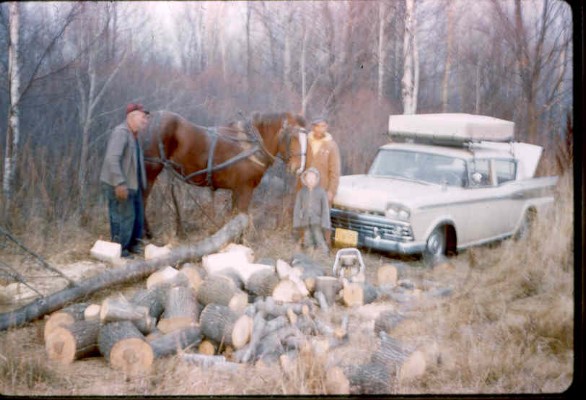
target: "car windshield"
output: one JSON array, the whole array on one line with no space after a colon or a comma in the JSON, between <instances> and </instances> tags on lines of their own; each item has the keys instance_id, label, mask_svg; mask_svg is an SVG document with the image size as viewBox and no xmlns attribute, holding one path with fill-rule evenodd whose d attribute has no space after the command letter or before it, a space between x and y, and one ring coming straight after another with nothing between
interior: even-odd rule
<instances>
[{"instance_id":1,"label":"car windshield","mask_svg":"<svg viewBox=\"0 0 586 400\"><path fill-rule=\"evenodd\" d=\"M454 186L463 187L467 182L466 165L463 159L440 155L414 151L384 149L379 151L373 162L369 171L369 175L381 176L404 179L421 181L434 184L446 184L449 186Z\"/></svg>"}]
</instances>

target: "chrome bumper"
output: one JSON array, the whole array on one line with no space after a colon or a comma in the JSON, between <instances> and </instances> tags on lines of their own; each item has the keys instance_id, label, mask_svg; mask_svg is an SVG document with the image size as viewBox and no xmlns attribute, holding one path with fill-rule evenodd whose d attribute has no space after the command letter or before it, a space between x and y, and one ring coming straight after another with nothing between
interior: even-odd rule
<instances>
[{"instance_id":1,"label":"chrome bumper","mask_svg":"<svg viewBox=\"0 0 586 400\"><path fill-rule=\"evenodd\" d=\"M418 254L422 253L425 247L425 242L414 242L410 224L398 221L392 221L382 216L363 214L357 212L332 208L330 212L332 231L335 232L335 228L340 228L352 230L358 232L358 246L395 253L406 254Z\"/></svg>"}]
</instances>

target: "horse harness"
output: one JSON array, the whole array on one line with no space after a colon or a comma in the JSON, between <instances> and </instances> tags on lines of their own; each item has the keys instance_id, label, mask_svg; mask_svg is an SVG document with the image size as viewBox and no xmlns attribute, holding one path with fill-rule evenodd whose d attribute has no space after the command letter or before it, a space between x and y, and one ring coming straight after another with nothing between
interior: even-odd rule
<instances>
[{"instance_id":1,"label":"horse harness","mask_svg":"<svg viewBox=\"0 0 586 400\"><path fill-rule=\"evenodd\" d=\"M206 185L214 189L212 179L212 173L224 169L244 159L248 159L263 167L268 166L257 158L254 154L260 151L269 158L269 167L278 157L271 154L265 146L259 131L250 121L246 121L245 126L239 131L244 133L245 138L235 138L219 135L217 127L206 127L205 131L211 139L206 168L186 175L183 171L183 165L166 158L162 137L160 134L158 138L158 144L160 159L148 157L144 161L160 163L175 176L187 183L194 177L206 174ZM217 165L213 165L214 154L218 139L220 136L225 139L242 143L253 143L253 145L247 148L242 152L231 158ZM283 139L283 132L289 126L286 119L278 132L279 145ZM290 147L291 135L287 135L288 140L287 147L287 154L283 160L287 162L291 155L289 153ZM182 172L177 172L178 168Z\"/></svg>"}]
</instances>

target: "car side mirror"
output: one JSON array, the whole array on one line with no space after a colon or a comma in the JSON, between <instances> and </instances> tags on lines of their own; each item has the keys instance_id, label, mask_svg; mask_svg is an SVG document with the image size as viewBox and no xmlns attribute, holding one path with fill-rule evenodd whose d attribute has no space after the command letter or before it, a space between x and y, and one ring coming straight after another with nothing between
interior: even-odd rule
<instances>
[{"instance_id":1,"label":"car side mirror","mask_svg":"<svg viewBox=\"0 0 586 400\"><path fill-rule=\"evenodd\" d=\"M482 174L478 172L474 172L471 176L472 182L477 185L480 185L482 182Z\"/></svg>"}]
</instances>

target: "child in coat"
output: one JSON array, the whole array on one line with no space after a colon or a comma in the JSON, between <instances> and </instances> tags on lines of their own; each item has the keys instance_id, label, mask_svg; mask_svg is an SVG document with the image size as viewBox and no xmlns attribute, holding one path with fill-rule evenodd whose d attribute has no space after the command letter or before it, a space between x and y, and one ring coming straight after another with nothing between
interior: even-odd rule
<instances>
[{"instance_id":1,"label":"child in coat","mask_svg":"<svg viewBox=\"0 0 586 400\"><path fill-rule=\"evenodd\" d=\"M319 186L320 174L316 168L310 168L302 174L301 179L303 186L297 194L294 208L293 223L293 228L303 230L302 238L305 248L316 248L328 255L328 246L325 241L324 230L329 230L331 227L329 207L327 194L324 189Z\"/></svg>"}]
</instances>

